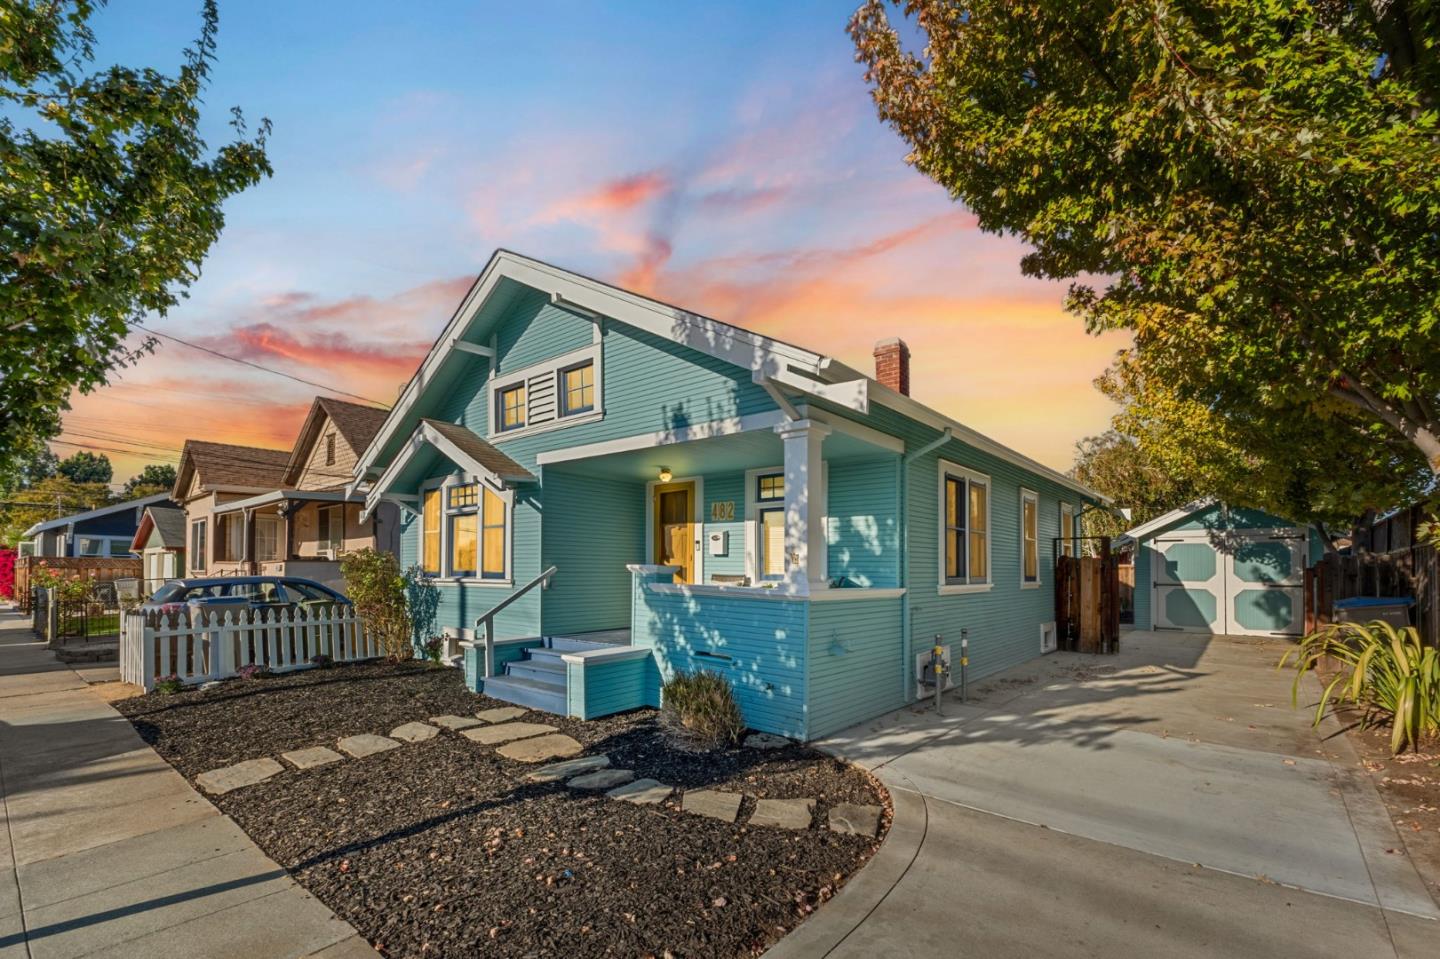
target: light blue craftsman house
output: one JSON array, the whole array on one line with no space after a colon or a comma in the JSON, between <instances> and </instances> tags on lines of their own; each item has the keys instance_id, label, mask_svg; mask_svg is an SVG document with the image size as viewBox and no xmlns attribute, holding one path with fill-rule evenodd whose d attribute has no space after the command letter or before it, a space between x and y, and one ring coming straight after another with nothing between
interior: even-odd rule
<instances>
[{"instance_id":1,"label":"light blue craftsman house","mask_svg":"<svg viewBox=\"0 0 1440 959\"><path fill-rule=\"evenodd\" d=\"M1080 511L1099 502L1098 494L908 397L908 350L896 339L876 348L880 382L825 355L748 332L504 250L491 258L354 470L370 510L386 500L402 506L401 561L424 566L440 584L439 627L461 642L468 683L494 697L585 718L659 702L661 679L677 670L711 669L728 677L751 727L808 740L904 705L917 697L917 664L938 636L951 647L968 630L972 676L982 677L1054 648L1053 556L1062 532L1073 536Z\"/></svg>"}]
</instances>

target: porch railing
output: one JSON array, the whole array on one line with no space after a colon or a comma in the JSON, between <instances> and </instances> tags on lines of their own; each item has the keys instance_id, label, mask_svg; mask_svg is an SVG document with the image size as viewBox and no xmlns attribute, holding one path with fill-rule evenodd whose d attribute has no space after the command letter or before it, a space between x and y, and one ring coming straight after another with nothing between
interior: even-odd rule
<instances>
[{"instance_id":1,"label":"porch railing","mask_svg":"<svg viewBox=\"0 0 1440 959\"><path fill-rule=\"evenodd\" d=\"M476 632L482 634L484 655L483 678L488 679L494 676L494 619L501 612L537 586L548 586L550 580L558 571L558 567L551 566L518 590L513 593L479 617L476 622Z\"/></svg>"}]
</instances>

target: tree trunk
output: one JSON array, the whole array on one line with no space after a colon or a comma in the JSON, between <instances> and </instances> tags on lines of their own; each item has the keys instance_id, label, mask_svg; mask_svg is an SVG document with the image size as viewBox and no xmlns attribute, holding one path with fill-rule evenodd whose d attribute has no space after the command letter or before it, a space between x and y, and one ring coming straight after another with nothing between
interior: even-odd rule
<instances>
[{"instance_id":1,"label":"tree trunk","mask_svg":"<svg viewBox=\"0 0 1440 959\"><path fill-rule=\"evenodd\" d=\"M1341 383L1330 384L1329 391L1331 395L1371 414L1398 431L1421 452L1433 473L1440 477L1440 423L1417 419L1382 398L1355 378L1347 376Z\"/></svg>"}]
</instances>

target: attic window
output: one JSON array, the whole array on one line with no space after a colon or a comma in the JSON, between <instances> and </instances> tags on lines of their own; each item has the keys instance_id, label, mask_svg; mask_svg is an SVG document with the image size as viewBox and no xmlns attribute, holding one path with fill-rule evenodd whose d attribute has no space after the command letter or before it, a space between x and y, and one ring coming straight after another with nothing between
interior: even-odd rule
<instances>
[{"instance_id":1,"label":"attic window","mask_svg":"<svg viewBox=\"0 0 1440 959\"><path fill-rule=\"evenodd\" d=\"M332 466L336 463L336 443L335 434L331 433L326 436L325 451L325 465Z\"/></svg>"}]
</instances>

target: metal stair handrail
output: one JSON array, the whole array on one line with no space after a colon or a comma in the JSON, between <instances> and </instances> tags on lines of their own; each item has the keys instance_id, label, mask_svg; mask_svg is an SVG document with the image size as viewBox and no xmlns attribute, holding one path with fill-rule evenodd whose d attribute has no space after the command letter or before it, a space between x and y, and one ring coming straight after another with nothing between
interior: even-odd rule
<instances>
[{"instance_id":1,"label":"metal stair handrail","mask_svg":"<svg viewBox=\"0 0 1440 959\"><path fill-rule=\"evenodd\" d=\"M518 590L514 592L476 619L476 632L483 631L484 669L483 677L488 680L494 676L494 619L499 613L538 585L543 585L547 588L550 580L558 571L558 567L552 565Z\"/></svg>"}]
</instances>

